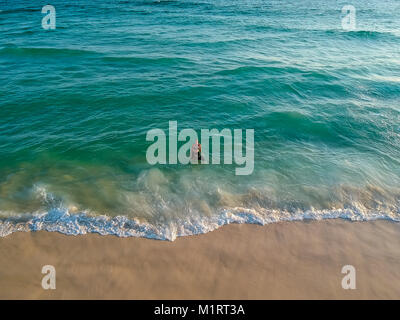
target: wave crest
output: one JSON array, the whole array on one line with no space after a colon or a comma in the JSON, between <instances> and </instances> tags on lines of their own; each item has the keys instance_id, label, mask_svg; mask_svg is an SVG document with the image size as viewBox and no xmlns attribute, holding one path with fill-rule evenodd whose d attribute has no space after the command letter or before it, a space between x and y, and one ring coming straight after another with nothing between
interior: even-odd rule
<instances>
[{"instance_id":1,"label":"wave crest","mask_svg":"<svg viewBox=\"0 0 400 320\"><path fill-rule=\"evenodd\" d=\"M100 216L94 216L87 212L72 214L66 209L52 209L47 212L34 214L27 220L25 215L0 220L0 237L4 237L18 231L41 231L58 232L68 235L81 235L91 233L97 233L103 235L114 235L120 237L137 237L173 241L178 237L194 235L206 233L232 223L264 225L277 222L334 219L343 219L354 221L386 220L400 222L399 212L371 211L365 211L362 206L354 205L353 207L344 209L316 210L299 211L294 213L277 210L263 209L257 210L237 207L222 210L219 215L208 217L193 217L186 220L182 219L163 225L154 225L124 216L109 217L104 215Z\"/></svg>"}]
</instances>

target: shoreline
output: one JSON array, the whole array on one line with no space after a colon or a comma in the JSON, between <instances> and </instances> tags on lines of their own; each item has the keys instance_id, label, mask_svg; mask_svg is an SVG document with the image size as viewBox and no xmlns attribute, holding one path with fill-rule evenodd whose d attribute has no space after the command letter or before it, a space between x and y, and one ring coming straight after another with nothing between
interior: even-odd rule
<instances>
[{"instance_id":1,"label":"shoreline","mask_svg":"<svg viewBox=\"0 0 400 320\"><path fill-rule=\"evenodd\" d=\"M386 221L353 222L340 219L317 221L282 222L262 226L247 224L229 224L209 233L177 238L174 242L132 237L122 238L116 236L92 234L73 236L48 231L26 232L17 232L0 239L0 299L7 299L400 299L400 223ZM56 270L56 290L44 290L41 286L43 275L41 271L43 265L53 265ZM344 265L353 265L356 270L356 290L344 290L341 286L342 279L345 275L340 272Z\"/></svg>"}]
</instances>

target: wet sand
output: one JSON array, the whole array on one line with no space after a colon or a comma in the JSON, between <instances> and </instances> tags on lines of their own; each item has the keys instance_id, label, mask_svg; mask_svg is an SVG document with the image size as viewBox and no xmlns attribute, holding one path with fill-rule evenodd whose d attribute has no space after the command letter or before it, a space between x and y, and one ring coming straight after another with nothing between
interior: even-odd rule
<instances>
[{"instance_id":1,"label":"wet sand","mask_svg":"<svg viewBox=\"0 0 400 320\"><path fill-rule=\"evenodd\" d=\"M181 238L173 242L134 238L121 238L93 234L78 236L70 236L42 231L29 233L19 232L0 239L0 299L252 299L400 299L400 224L386 221L366 222L352 222L340 220L278 223L265 226L249 225L229 225L207 234ZM41 285L43 275L41 271L43 265L53 265L56 270L56 290L44 290ZM344 290L341 285L344 276L341 272L343 265L353 265L356 269L356 290Z\"/></svg>"}]
</instances>

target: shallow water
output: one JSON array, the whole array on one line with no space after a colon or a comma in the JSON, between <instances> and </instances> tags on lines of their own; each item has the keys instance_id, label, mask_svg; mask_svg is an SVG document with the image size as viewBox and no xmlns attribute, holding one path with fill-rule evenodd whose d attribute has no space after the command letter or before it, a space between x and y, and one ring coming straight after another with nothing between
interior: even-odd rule
<instances>
[{"instance_id":1,"label":"shallow water","mask_svg":"<svg viewBox=\"0 0 400 320\"><path fill-rule=\"evenodd\" d=\"M165 239L210 231L225 223L240 222L266 224L274 221L332 218L359 220L384 219L400 221L400 3L393 0L357 1L357 31L343 31L341 24L343 1L210 1L82 1L68 3L52 1L57 13L57 29L49 31L41 28L41 2L0 1L0 235L6 235L16 230L52 230L72 234L91 232ZM248 176L235 176L236 165L149 165L146 160L146 133L153 128L168 130L168 121L178 121L178 129L255 129L254 172Z\"/></svg>"}]
</instances>

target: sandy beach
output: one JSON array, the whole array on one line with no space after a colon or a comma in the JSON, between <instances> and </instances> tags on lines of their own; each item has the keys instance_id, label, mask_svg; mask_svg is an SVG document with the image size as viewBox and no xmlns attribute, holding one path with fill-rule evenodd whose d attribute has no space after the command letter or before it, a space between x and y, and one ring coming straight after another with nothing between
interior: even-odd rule
<instances>
[{"instance_id":1,"label":"sandy beach","mask_svg":"<svg viewBox=\"0 0 400 320\"><path fill-rule=\"evenodd\" d=\"M400 299L400 224L385 221L367 222L351 222L340 220L331 221L278 223L265 226L251 225L229 225L207 234L180 238L173 242L134 238L121 238L94 234L79 236L70 236L42 231L34 233L18 232L0 240L0 299L7 299L312 299ZM43 265L53 265L56 269L56 290L44 290L41 286L41 269ZM342 266L351 264L356 268L356 290L345 290L340 286L343 276L341 272Z\"/></svg>"}]
</instances>

